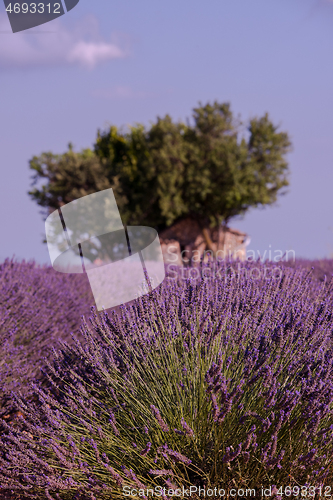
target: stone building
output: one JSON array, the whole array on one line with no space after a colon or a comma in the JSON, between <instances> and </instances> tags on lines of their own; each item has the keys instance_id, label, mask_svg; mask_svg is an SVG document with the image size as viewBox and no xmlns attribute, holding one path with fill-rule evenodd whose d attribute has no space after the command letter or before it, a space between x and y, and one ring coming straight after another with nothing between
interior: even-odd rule
<instances>
[{"instance_id":1,"label":"stone building","mask_svg":"<svg viewBox=\"0 0 333 500\"><path fill-rule=\"evenodd\" d=\"M192 255L193 263L198 262L204 253L205 255L204 260L208 260L208 255L215 253L220 260L230 257L242 260L246 260L246 246L249 244L250 240L247 234L231 228L222 226L218 229L211 231L201 228L196 220L190 218L186 218L176 223L159 234L164 260L166 264L182 265L187 264Z\"/></svg>"}]
</instances>

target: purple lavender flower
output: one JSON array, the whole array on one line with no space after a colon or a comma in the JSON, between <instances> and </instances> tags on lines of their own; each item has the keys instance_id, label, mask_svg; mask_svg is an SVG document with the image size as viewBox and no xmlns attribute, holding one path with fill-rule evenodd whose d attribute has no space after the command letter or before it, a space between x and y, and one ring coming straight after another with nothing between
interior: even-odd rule
<instances>
[{"instance_id":1,"label":"purple lavender flower","mask_svg":"<svg viewBox=\"0 0 333 500\"><path fill-rule=\"evenodd\" d=\"M195 436L194 435L194 432L192 428L187 424L183 417L182 416L181 423L181 424L185 432L185 434L191 437Z\"/></svg>"},{"instance_id":2,"label":"purple lavender flower","mask_svg":"<svg viewBox=\"0 0 333 500\"><path fill-rule=\"evenodd\" d=\"M160 453L166 458L170 458L175 462L181 462L185 464L190 464L191 462L192 461L182 454L176 451L169 448L167 444L165 444L157 450Z\"/></svg>"},{"instance_id":3,"label":"purple lavender flower","mask_svg":"<svg viewBox=\"0 0 333 500\"><path fill-rule=\"evenodd\" d=\"M116 425L116 421L115 417L113 413L110 413L109 422L110 423L113 430L116 436L119 436L120 434L120 433Z\"/></svg>"},{"instance_id":4,"label":"purple lavender flower","mask_svg":"<svg viewBox=\"0 0 333 500\"><path fill-rule=\"evenodd\" d=\"M154 470L150 469L149 472L150 474L155 475L162 475L160 476L166 475L170 476L174 475L173 471L169 469L160 469Z\"/></svg>"},{"instance_id":5,"label":"purple lavender flower","mask_svg":"<svg viewBox=\"0 0 333 500\"><path fill-rule=\"evenodd\" d=\"M135 484L137 487L141 489L145 489L145 485L139 480L133 470L131 469L128 470L125 466L122 466L122 469L127 478L131 479Z\"/></svg>"},{"instance_id":6,"label":"purple lavender flower","mask_svg":"<svg viewBox=\"0 0 333 500\"><path fill-rule=\"evenodd\" d=\"M141 456L146 456L149 452L151 448L152 443L148 442L145 447L140 453Z\"/></svg>"},{"instance_id":7,"label":"purple lavender flower","mask_svg":"<svg viewBox=\"0 0 333 500\"><path fill-rule=\"evenodd\" d=\"M154 405L150 405L150 407L159 425L159 426L163 432L169 432L169 428L167 424L166 424L161 416L160 412Z\"/></svg>"}]
</instances>

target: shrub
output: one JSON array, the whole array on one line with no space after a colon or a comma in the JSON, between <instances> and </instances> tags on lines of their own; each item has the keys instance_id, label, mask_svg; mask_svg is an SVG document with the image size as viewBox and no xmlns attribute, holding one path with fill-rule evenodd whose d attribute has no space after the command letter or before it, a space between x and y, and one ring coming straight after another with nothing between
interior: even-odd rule
<instances>
[{"instance_id":1,"label":"shrub","mask_svg":"<svg viewBox=\"0 0 333 500\"><path fill-rule=\"evenodd\" d=\"M39 376L44 357L49 357L52 353L51 347L56 347L59 339L70 341L71 332L77 328L81 316L87 313L94 302L86 277L77 275L73 276L57 273L50 267L39 267L33 262L18 262L8 259L0 265L0 388L1 392L0 405L0 414L7 412L10 401L10 391L15 389L26 391L28 387L28 382Z\"/></svg>"},{"instance_id":2,"label":"shrub","mask_svg":"<svg viewBox=\"0 0 333 500\"><path fill-rule=\"evenodd\" d=\"M321 281L330 280L333 275L333 259L326 258L324 259L309 260L305 259L297 259L294 261L285 262L284 265L291 267L295 269L303 269L312 270L312 275L314 279Z\"/></svg>"},{"instance_id":3,"label":"shrub","mask_svg":"<svg viewBox=\"0 0 333 500\"><path fill-rule=\"evenodd\" d=\"M228 262L219 264L220 278L191 280L167 279L156 291L117 312L93 314L90 328L85 321L81 330L85 340L72 345L64 344L47 371L49 389L33 386L40 404L27 404L23 397L16 396L17 407L24 416L16 425L2 424L0 484L3 490L24 493L26 498L124 498L123 487L142 488L187 486L231 488L259 488L263 485L287 486L310 485L321 486L331 479L331 459L333 448L332 402L333 398L332 369L332 284L314 282L304 271L285 269L279 279L237 279L228 272Z\"/></svg>"}]
</instances>

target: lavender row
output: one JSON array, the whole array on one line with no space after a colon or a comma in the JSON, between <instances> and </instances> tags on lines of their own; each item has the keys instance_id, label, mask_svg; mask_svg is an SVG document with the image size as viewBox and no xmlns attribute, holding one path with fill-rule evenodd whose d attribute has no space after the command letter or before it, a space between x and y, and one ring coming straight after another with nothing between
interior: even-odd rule
<instances>
[{"instance_id":1,"label":"lavender row","mask_svg":"<svg viewBox=\"0 0 333 500\"><path fill-rule=\"evenodd\" d=\"M40 369L44 362L43 358L52 356L52 347L56 347L60 339L70 341L72 332L78 333L78 326L82 315L88 313L93 302L93 298L85 276L73 276L57 273L50 267L39 267L33 262L18 262L8 259L0 265L0 387L1 392L0 401L0 414L4 411L10 402L7 396L14 389L27 390L29 382L40 375Z\"/></svg>"},{"instance_id":2,"label":"lavender row","mask_svg":"<svg viewBox=\"0 0 333 500\"><path fill-rule=\"evenodd\" d=\"M13 422L1 421L0 485L7 498L30 498L93 499L124 498L124 489L173 488L193 486L230 488L236 485L257 489L264 485L326 485L332 478L333 427L332 408L333 398L332 281L315 281L307 271L267 265L271 273L250 273L258 263L244 263L238 274L236 262L212 263L199 267L199 273L170 270L166 281L152 293L109 313L94 314L80 326L81 339L72 344L63 344L43 372L47 385L34 384L34 401L16 393L15 401L20 417Z\"/></svg>"}]
</instances>

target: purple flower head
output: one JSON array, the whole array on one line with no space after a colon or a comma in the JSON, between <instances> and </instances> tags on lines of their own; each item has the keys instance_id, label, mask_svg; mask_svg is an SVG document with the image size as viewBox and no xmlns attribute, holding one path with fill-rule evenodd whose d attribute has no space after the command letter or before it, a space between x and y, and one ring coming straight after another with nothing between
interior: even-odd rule
<instances>
[{"instance_id":1,"label":"purple flower head","mask_svg":"<svg viewBox=\"0 0 333 500\"><path fill-rule=\"evenodd\" d=\"M150 469L149 472L150 474L155 475L159 475L163 476L164 475L173 476L174 474L172 470L168 469L164 469L154 470Z\"/></svg>"},{"instance_id":2,"label":"purple flower head","mask_svg":"<svg viewBox=\"0 0 333 500\"><path fill-rule=\"evenodd\" d=\"M182 416L181 423L181 424L185 432L188 436L192 437L194 436L194 432L192 428L187 424L183 417Z\"/></svg>"},{"instance_id":3,"label":"purple flower head","mask_svg":"<svg viewBox=\"0 0 333 500\"><path fill-rule=\"evenodd\" d=\"M159 425L159 426L163 432L169 432L169 428L167 424L164 421L160 414L160 412L154 405L150 405L150 407Z\"/></svg>"},{"instance_id":4,"label":"purple flower head","mask_svg":"<svg viewBox=\"0 0 333 500\"><path fill-rule=\"evenodd\" d=\"M191 460L187 458L187 457L180 453L171 449L165 443L165 445L159 448L158 451L160 453L166 458L170 458L175 462L181 462L185 464L190 464Z\"/></svg>"},{"instance_id":5,"label":"purple flower head","mask_svg":"<svg viewBox=\"0 0 333 500\"><path fill-rule=\"evenodd\" d=\"M152 443L148 442L145 447L141 452L140 455L142 456L146 456L149 452L151 448Z\"/></svg>"}]
</instances>

